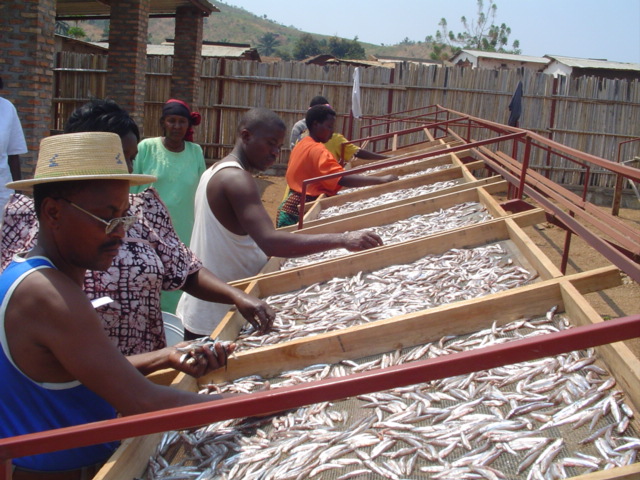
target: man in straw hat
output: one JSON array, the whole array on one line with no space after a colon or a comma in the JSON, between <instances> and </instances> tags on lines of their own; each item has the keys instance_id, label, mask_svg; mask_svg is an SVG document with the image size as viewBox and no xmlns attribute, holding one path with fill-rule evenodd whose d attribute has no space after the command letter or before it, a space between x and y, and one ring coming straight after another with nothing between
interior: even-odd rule
<instances>
[{"instance_id":1,"label":"man in straw hat","mask_svg":"<svg viewBox=\"0 0 640 480\"><path fill-rule=\"evenodd\" d=\"M92 132L53 136L42 140L34 179L10 182L9 188L23 189L33 187L35 210L39 220L38 243L32 250L16 258L0 277L0 376L4 384L0 394L0 437L8 437L113 418L118 414L128 415L207 401L217 398L157 385L141 376L158 369L175 367L196 377L224 365L234 345L194 346L188 362L176 348L137 356L136 369L108 338L94 309L82 289L86 269L102 270L111 265L127 229L138 218L122 215L127 211L129 185L149 183L154 177L129 174L118 135L112 133ZM118 445L110 443L14 459L14 480L37 478L64 479L83 478L84 471L104 462Z\"/></svg>"}]
</instances>

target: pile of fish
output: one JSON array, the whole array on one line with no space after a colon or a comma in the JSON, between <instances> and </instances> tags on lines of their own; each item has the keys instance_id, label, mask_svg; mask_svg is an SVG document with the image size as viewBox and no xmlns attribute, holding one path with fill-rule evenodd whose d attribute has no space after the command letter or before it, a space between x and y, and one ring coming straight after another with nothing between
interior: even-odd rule
<instances>
[{"instance_id":1,"label":"pile of fish","mask_svg":"<svg viewBox=\"0 0 640 480\"><path fill-rule=\"evenodd\" d=\"M340 401L315 404L263 418L227 420L192 431L168 432L149 463L146 479L283 479L332 478L341 480L377 478L402 479L505 479L516 480L559 479L635 463L640 443L630 424L633 415L615 381L598 363L593 350L575 352L361 396ZM272 389L436 357L570 328L565 317L553 314L555 307L544 318L520 320L500 327L496 325L468 336L445 337L436 342L355 362L346 360L334 365L314 365L299 371L284 372L277 378L268 380ZM224 384L207 386L201 393L235 392L246 393L265 388L267 380L254 375ZM169 464L177 451L180 461Z\"/></svg>"},{"instance_id":2,"label":"pile of fish","mask_svg":"<svg viewBox=\"0 0 640 480\"><path fill-rule=\"evenodd\" d=\"M355 212L402 200L413 198L456 186L461 180L449 180L420 186L412 188L400 189L384 193L380 195L351 202L346 202L343 204L322 209L318 216L319 219L328 218L353 212Z\"/></svg>"},{"instance_id":3,"label":"pile of fish","mask_svg":"<svg viewBox=\"0 0 640 480\"><path fill-rule=\"evenodd\" d=\"M339 277L298 290L270 296L264 299L276 310L276 317L272 331L261 335L253 333L251 326L244 329L236 339L237 351L273 344L427 309L440 305L478 297L523 285L537 276L516 264L500 243L496 243L468 249L452 249L440 255L427 255L411 263L391 265L371 272L361 272L349 277Z\"/></svg>"},{"instance_id":4,"label":"pile of fish","mask_svg":"<svg viewBox=\"0 0 640 480\"><path fill-rule=\"evenodd\" d=\"M451 168L452 164L439 165L441 166L432 167L398 176L398 180L406 179L433 173ZM345 194L365 189L370 188L370 186L364 186L362 187L356 187L344 188L338 191L338 194ZM373 175L385 175L388 173L384 169L376 171ZM402 165L409 165L413 163L416 163L423 160L417 160L412 162L408 162Z\"/></svg>"},{"instance_id":5,"label":"pile of fish","mask_svg":"<svg viewBox=\"0 0 640 480\"><path fill-rule=\"evenodd\" d=\"M465 202L448 208L425 214L417 215L380 226L375 226L366 229L380 235L385 245L389 245L419 238L425 236L490 220L493 219L483 205L477 202ZM340 257L350 253L345 249L335 249L296 258L290 258L284 261L281 268L283 270Z\"/></svg>"}]
</instances>

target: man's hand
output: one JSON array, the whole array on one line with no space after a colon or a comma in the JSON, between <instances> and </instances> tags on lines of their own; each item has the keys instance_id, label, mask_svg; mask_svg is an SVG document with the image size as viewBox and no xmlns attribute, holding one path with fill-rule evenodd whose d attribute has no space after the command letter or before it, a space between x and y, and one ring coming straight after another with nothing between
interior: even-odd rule
<instances>
[{"instance_id":1,"label":"man's hand","mask_svg":"<svg viewBox=\"0 0 640 480\"><path fill-rule=\"evenodd\" d=\"M379 235L373 232L367 231L357 231L355 232L347 232L343 234L344 242L344 248L350 251L360 251L384 245L383 242Z\"/></svg>"},{"instance_id":2,"label":"man's hand","mask_svg":"<svg viewBox=\"0 0 640 480\"><path fill-rule=\"evenodd\" d=\"M251 295L243 294L238 302L236 302L236 306L245 319L261 334L266 333L272 326L276 315L274 310L264 301Z\"/></svg>"},{"instance_id":3,"label":"man's hand","mask_svg":"<svg viewBox=\"0 0 640 480\"><path fill-rule=\"evenodd\" d=\"M377 177L381 179L381 183L388 183L394 181L399 180L399 177L396 175L390 174L388 175L384 175L379 177Z\"/></svg>"},{"instance_id":4,"label":"man's hand","mask_svg":"<svg viewBox=\"0 0 640 480\"><path fill-rule=\"evenodd\" d=\"M236 347L236 343L216 341L210 338L206 337L189 342L181 342L171 347L170 360L172 367L187 374L197 378L209 372L226 366L228 357L233 353Z\"/></svg>"}]
</instances>

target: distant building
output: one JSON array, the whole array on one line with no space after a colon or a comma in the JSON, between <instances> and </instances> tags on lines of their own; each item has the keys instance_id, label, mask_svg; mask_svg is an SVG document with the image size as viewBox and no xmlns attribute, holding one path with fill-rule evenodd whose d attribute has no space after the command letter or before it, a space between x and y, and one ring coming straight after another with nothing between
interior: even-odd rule
<instances>
[{"instance_id":1,"label":"distant building","mask_svg":"<svg viewBox=\"0 0 640 480\"><path fill-rule=\"evenodd\" d=\"M411 57L392 56L386 55L371 55L375 60L382 65L404 63L422 65L438 65L442 66L443 62L439 60L417 58Z\"/></svg>"},{"instance_id":2,"label":"distant building","mask_svg":"<svg viewBox=\"0 0 640 480\"><path fill-rule=\"evenodd\" d=\"M570 76L574 78L582 76L594 76L602 78L617 79L640 79L640 64L636 63L627 63L603 60L599 59L586 59L553 55L545 55L550 61L543 72L548 74Z\"/></svg>"},{"instance_id":3,"label":"distant building","mask_svg":"<svg viewBox=\"0 0 640 480\"><path fill-rule=\"evenodd\" d=\"M204 41L202 44L202 49L201 53L202 57L207 57L228 58L232 59L260 61L260 56L256 49L247 44L228 43L218 42L210 42ZM160 44L147 44L147 55L164 56L174 56L174 44L170 39ZM94 45L103 46L108 49L108 43L98 42Z\"/></svg>"},{"instance_id":4,"label":"distant building","mask_svg":"<svg viewBox=\"0 0 640 480\"><path fill-rule=\"evenodd\" d=\"M315 56L304 58L301 62L306 64L310 64L323 66L328 65L348 65L358 67L358 66L367 67L382 67L393 68L395 65L381 63L377 61L354 59L341 59L329 54L320 54Z\"/></svg>"},{"instance_id":5,"label":"distant building","mask_svg":"<svg viewBox=\"0 0 640 480\"><path fill-rule=\"evenodd\" d=\"M475 50L463 49L452 57L450 61L454 66L489 69L512 69L525 68L536 71L542 72L550 62L550 58L532 56L480 51Z\"/></svg>"},{"instance_id":6,"label":"distant building","mask_svg":"<svg viewBox=\"0 0 640 480\"><path fill-rule=\"evenodd\" d=\"M261 61L260 56L256 49L247 44L215 42L204 41L202 45L202 49L201 53L202 57L212 57L248 60ZM101 54L106 55L108 52L108 42L88 42L57 34L55 36L55 52L70 52L90 54ZM172 56L174 52L173 40L169 39L161 44L147 44L147 55L153 55Z\"/></svg>"},{"instance_id":7,"label":"distant building","mask_svg":"<svg viewBox=\"0 0 640 480\"><path fill-rule=\"evenodd\" d=\"M68 52L86 54L95 54L108 55L108 43L100 44L79 40L65 35L55 34L55 52Z\"/></svg>"}]
</instances>

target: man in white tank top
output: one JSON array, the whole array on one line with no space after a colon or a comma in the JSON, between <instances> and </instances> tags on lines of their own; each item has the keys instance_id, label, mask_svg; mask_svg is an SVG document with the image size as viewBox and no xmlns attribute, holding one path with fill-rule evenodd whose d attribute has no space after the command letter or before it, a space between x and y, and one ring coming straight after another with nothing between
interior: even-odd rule
<instances>
[{"instance_id":1,"label":"man in white tank top","mask_svg":"<svg viewBox=\"0 0 640 480\"><path fill-rule=\"evenodd\" d=\"M283 121L269 109L257 108L249 110L242 118L238 128L238 136L233 151L202 174L195 196L195 220L190 247L208 269L224 281L229 282L252 276L258 273L270 256L289 258L307 255L332 249L345 248L351 251L358 251L383 245L380 237L372 232L354 232L330 234L296 234L277 230L262 203L258 187L251 172L267 170L276 160L285 139L286 129ZM185 340L211 334L229 309L228 305L205 302L184 293L178 305L177 314L182 320L185 328Z\"/></svg>"}]
</instances>

